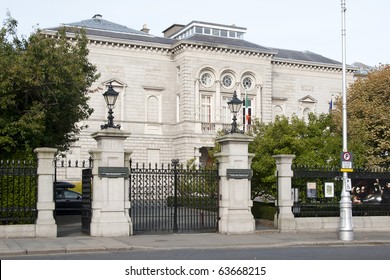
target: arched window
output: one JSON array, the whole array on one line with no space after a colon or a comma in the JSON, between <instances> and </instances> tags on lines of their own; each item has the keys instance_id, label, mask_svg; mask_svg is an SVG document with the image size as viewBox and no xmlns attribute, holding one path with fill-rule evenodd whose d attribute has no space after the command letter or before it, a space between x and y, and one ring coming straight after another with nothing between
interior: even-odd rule
<instances>
[{"instance_id":1,"label":"arched window","mask_svg":"<svg viewBox=\"0 0 390 280\"><path fill-rule=\"evenodd\" d=\"M311 109L309 108L305 108L303 111L303 118L306 123L309 121L309 114L311 113Z\"/></svg>"},{"instance_id":2,"label":"arched window","mask_svg":"<svg viewBox=\"0 0 390 280\"><path fill-rule=\"evenodd\" d=\"M275 120L276 116L280 116L284 115L284 111L282 107L283 106L277 105L275 107L274 105L273 114L273 120Z\"/></svg>"},{"instance_id":3,"label":"arched window","mask_svg":"<svg viewBox=\"0 0 390 280\"><path fill-rule=\"evenodd\" d=\"M147 122L159 122L159 111L158 98L155 96L149 96L147 100Z\"/></svg>"}]
</instances>

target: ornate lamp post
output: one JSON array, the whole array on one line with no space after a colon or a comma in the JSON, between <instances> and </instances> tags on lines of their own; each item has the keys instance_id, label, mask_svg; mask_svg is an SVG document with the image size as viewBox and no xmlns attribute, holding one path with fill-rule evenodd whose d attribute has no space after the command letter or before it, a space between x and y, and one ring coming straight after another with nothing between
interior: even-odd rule
<instances>
[{"instance_id":1,"label":"ornate lamp post","mask_svg":"<svg viewBox=\"0 0 390 280\"><path fill-rule=\"evenodd\" d=\"M115 105L117 98L119 94L118 92L114 90L112 84L110 83L108 87L108 89L103 95L106 103L109 110L107 120L108 118L108 123L103 125L101 125L101 129L113 128L120 129L121 126L119 125L114 125L113 119L114 119L113 113L113 109Z\"/></svg>"},{"instance_id":2,"label":"ornate lamp post","mask_svg":"<svg viewBox=\"0 0 390 280\"><path fill-rule=\"evenodd\" d=\"M230 133L237 133L241 132L237 129L237 114L240 110L243 103L244 102L237 98L236 90L233 95L233 98L228 102L227 103L230 110L233 115L233 119L232 126Z\"/></svg>"}]
</instances>

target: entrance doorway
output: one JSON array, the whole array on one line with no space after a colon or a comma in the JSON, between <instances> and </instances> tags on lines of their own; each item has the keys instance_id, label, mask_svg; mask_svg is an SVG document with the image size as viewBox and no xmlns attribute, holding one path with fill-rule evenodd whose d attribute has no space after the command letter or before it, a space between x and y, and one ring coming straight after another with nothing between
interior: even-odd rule
<instances>
[{"instance_id":1,"label":"entrance doorway","mask_svg":"<svg viewBox=\"0 0 390 280\"><path fill-rule=\"evenodd\" d=\"M132 219L134 233L165 232L212 232L217 230L218 214L218 169L214 167L210 168L197 169L183 166L179 164L178 160L172 160L172 164L159 166L143 165L141 166L137 164L130 167L130 200L131 204L130 215Z\"/></svg>"}]
</instances>

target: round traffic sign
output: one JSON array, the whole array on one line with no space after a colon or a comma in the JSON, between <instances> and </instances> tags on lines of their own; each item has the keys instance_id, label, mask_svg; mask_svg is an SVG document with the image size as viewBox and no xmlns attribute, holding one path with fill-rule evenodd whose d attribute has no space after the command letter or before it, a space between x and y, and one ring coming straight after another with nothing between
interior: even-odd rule
<instances>
[{"instance_id":1,"label":"round traffic sign","mask_svg":"<svg viewBox=\"0 0 390 280\"><path fill-rule=\"evenodd\" d=\"M351 154L348 152L344 152L343 155L343 160L346 161L350 161L351 159Z\"/></svg>"}]
</instances>

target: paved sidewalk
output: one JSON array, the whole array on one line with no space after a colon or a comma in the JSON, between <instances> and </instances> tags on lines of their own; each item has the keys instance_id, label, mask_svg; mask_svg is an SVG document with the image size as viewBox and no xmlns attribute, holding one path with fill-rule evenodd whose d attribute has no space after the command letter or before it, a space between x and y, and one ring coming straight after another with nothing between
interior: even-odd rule
<instances>
[{"instance_id":1,"label":"paved sidewalk","mask_svg":"<svg viewBox=\"0 0 390 280\"><path fill-rule=\"evenodd\" d=\"M20 238L0 239L0 257L39 254L46 254L98 252L111 251L136 250L163 250L197 248L195 249L226 248L261 248L301 246L322 246L326 245L335 246L378 245L390 245L390 234L386 232L354 232L354 241L347 242L339 241L337 233L279 233L275 230L259 230L255 234L241 235L227 235L215 233L187 234L141 235L137 235L126 237L92 237L85 235L80 235L67 237L47 238Z\"/></svg>"}]
</instances>

